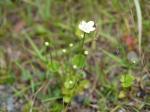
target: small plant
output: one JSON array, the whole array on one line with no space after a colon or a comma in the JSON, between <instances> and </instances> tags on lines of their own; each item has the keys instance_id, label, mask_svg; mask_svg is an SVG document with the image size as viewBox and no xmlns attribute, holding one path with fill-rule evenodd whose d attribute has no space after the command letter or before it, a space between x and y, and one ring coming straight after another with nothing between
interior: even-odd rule
<instances>
[{"instance_id":1,"label":"small plant","mask_svg":"<svg viewBox=\"0 0 150 112\"><path fill-rule=\"evenodd\" d=\"M61 86L63 100L64 102L69 103L72 99L75 96L79 93L82 93L84 89L88 88L89 86L89 81L85 79L83 68L86 66L86 55L88 55L88 51L86 50L84 50L84 41L86 40L85 35L95 30L94 23L93 21L89 21L89 22L82 21L78 26L81 31L83 31L84 34L80 36L82 37L79 41L78 45L79 45L77 50L77 54L74 55L74 54L70 52L73 50L71 50L74 46L74 44L72 43L68 44L69 48L64 48L63 47L62 52L65 57L67 55L68 62L64 62L64 65L62 65L57 61L55 59L52 55L51 51L50 54L51 59L49 60L47 60L47 64L48 70L50 73L51 74L55 74L55 73L59 74L60 78L60 82L62 83L62 88ZM50 46L49 42L44 42L45 46L48 47ZM73 56L71 55L73 54ZM65 59L64 61L66 61Z\"/></svg>"},{"instance_id":2,"label":"small plant","mask_svg":"<svg viewBox=\"0 0 150 112\"><path fill-rule=\"evenodd\" d=\"M73 74L72 76L72 74L69 76L67 76L64 82L63 88L62 89L63 97L63 101L67 103L69 103L72 99L72 98L78 94L78 93L82 93L85 88L86 90L89 86L89 81L85 79L83 79L81 74Z\"/></svg>"},{"instance_id":3,"label":"small plant","mask_svg":"<svg viewBox=\"0 0 150 112\"><path fill-rule=\"evenodd\" d=\"M63 85L64 85L62 89L63 97L64 102L68 102L67 103L71 101L71 100L76 94L84 92L82 91L87 88L88 86L89 88L89 81L83 78L85 77L82 74L82 70L86 65L86 56L84 56L88 54L88 51L85 50L84 53L82 51L84 50L83 45L84 45L85 37L86 33L89 33L95 30L94 23L93 21L89 21L89 22L82 21L79 25L79 29L85 33L81 36L83 40L79 41L79 53L75 55L70 59L72 61L70 61L72 65L72 67L71 71L73 71L73 74L71 74L72 72L69 73L66 78ZM73 44L69 44L70 47L73 47Z\"/></svg>"},{"instance_id":4,"label":"small plant","mask_svg":"<svg viewBox=\"0 0 150 112\"><path fill-rule=\"evenodd\" d=\"M123 90L120 91L118 97L120 99L122 99L126 97L127 96L127 92L128 88L132 87L134 83L135 77L133 75L129 74L125 74L123 75L122 75L120 79L122 87L123 87Z\"/></svg>"},{"instance_id":5,"label":"small plant","mask_svg":"<svg viewBox=\"0 0 150 112\"><path fill-rule=\"evenodd\" d=\"M122 75L120 80L123 88L128 88L132 86L134 82L135 78L133 75L129 74L124 74L126 75Z\"/></svg>"}]
</instances>

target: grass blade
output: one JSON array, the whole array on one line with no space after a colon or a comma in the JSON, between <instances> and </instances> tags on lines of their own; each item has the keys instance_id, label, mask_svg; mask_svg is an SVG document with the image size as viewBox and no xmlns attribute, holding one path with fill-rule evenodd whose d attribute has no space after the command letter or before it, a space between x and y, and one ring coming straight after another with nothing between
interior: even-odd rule
<instances>
[{"instance_id":1,"label":"grass blade","mask_svg":"<svg viewBox=\"0 0 150 112\"><path fill-rule=\"evenodd\" d=\"M142 52L141 44L142 40L142 16L141 9L140 5L139 0L134 0L134 2L136 10L138 23L138 38L139 46L138 44L139 51L140 56Z\"/></svg>"}]
</instances>

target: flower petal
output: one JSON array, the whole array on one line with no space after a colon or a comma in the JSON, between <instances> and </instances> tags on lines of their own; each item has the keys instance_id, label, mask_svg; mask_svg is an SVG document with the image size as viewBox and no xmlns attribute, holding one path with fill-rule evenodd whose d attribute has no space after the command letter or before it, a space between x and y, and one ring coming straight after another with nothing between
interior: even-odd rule
<instances>
[{"instance_id":1,"label":"flower petal","mask_svg":"<svg viewBox=\"0 0 150 112\"><path fill-rule=\"evenodd\" d=\"M82 21L81 21L78 27L79 27L80 30L86 33L90 33L90 32L95 30L96 28L94 26L94 21L88 21L90 22Z\"/></svg>"},{"instance_id":2,"label":"flower petal","mask_svg":"<svg viewBox=\"0 0 150 112\"><path fill-rule=\"evenodd\" d=\"M85 21L81 21L78 27L79 27L79 29L83 31L84 27L85 27L86 23Z\"/></svg>"},{"instance_id":3,"label":"flower petal","mask_svg":"<svg viewBox=\"0 0 150 112\"><path fill-rule=\"evenodd\" d=\"M94 21L89 21L87 24L90 26L94 26Z\"/></svg>"},{"instance_id":4,"label":"flower petal","mask_svg":"<svg viewBox=\"0 0 150 112\"><path fill-rule=\"evenodd\" d=\"M90 31L94 31L96 28L95 27L91 27L90 30Z\"/></svg>"}]
</instances>

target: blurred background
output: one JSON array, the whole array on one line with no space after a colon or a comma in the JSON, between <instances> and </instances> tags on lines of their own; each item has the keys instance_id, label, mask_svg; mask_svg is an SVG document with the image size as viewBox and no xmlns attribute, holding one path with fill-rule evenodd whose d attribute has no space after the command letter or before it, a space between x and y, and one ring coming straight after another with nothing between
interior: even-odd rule
<instances>
[{"instance_id":1,"label":"blurred background","mask_svg":"<svg viewBox=\"0 0 150 112\"><path fill-rule=\"evenodd\" d=\"M0 0L0 111L3 112L150 112L150 50L150 0L137 0L140 7L142 22L142 54L139 56L138 45L138 25L137 10L138 10L135 3L136 0ZM87 66L82 71L84 75L84 83L80 86L89 86L80 93L74 95L71 102L64 102L64 98L68 101L68 97L64 96L64 89L63 85L66 80L63 80L67 77L75 79L74 77L65 75L73 72L71 70L63 71L68 64L69 58L76 54L77 44L81 39L81 33L78 28L78 25L82 20L95 22L96 31L88 35L85 44L84 49L89 51L87 58ZM120 77L124 74L132 74L135 79L133 85L128 88L121 87ZM51 73L49 66L50 59L52 54L53 59L60 63L62 68L58 73ZM68 48L69 43L73 43L74 47L65 54L61 51ZM49 46L45 46L44 42L49 42ZM57 63L53 68L57 70ZM68 89L67 93L71 91Z\"/></svg>"}]
</instances>

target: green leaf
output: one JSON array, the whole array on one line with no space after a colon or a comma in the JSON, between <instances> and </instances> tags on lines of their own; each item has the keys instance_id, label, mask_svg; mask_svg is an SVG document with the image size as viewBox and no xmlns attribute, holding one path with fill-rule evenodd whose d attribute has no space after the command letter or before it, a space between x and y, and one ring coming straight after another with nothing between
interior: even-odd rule
<instances>
[{"instance_id":1,"label":"green leaf","mask_svg":"<svg viewBox=\"0 0 150 112\"><path fill-rule=\"evenodd\" d=\"M53 102L51 105L50 112L61 112L63 109L64 108L62 104L57 102Z\"/></svg>"},{"instance_id":2,"label":"green leaf","mask_svg":"<svg viewBox=\"0 0 150 112\"><path fill-rule=\"evenodd\" d=\"M49 31L42 25L38 24L34 26L35 32L38 34L42 34L40 35L45 34Z\"/></svg>"},{"instance_id":3,"label":"green leaf","mask_svg":"<svg viewBox=\"0 0 150 112\"><path fill-rule=\"evenodd\" d=\"M122 75L120 80L122 84L122 87L127 88L132 86L134 82L135 78L133 75L127 74L126 75Z\"/></svg>"},{"instance_id":4,"label":"green leaf","mask_svg":"<svg viewBox=\"0 0 150 112\"><path fill-rule=\"evenodd\" d=\"M64 86L65 88L70 89L74 87L75 83L75 81L71 80L67 80L66 82L65 80Z\"/></svg>"},{"instance_id":5,"label":"green leaf","mask_svg":"<svg viewBox=\"0 0 150 112\"><path fill-rule=\"evenodd\" d=\"M81 81L80 82L79 87L81 90L89 88L90 84L88 80L83 80Z\"/></svg>"},{"instance_id":6,"label":"green leaf","mask_svg":"<svg viewBox=\"0 0 150 112\"><path fill-rule=\"evenodd\" d=\"M48 63L48 67L51 72L57 72L59 70L60 66L60 65L57 61L53 61Z\"/></svg>"},{"instance_id":7,"label":"green leaf","mask_svg":"<svg viewBox=\"0 0 150 112\"><path fill-rule=\"evenodd\" d=\"M71 101L72 97L68 96L64 96L63 99L64 102L69 103Z\"/></svg>"},{"instance_id":8,"label":"green leaf","mask_svg":"<svg viewBox=\"0 0 150 112\"><path fill-rule=\"evenodd\" d=\"M77 54L79 55L75 55L72 59L72 63L74 67L75 66L79 68L81 68L85 66L86 64L86 57L84 55L80 54Z\"/></svg>"}]
</instances>

